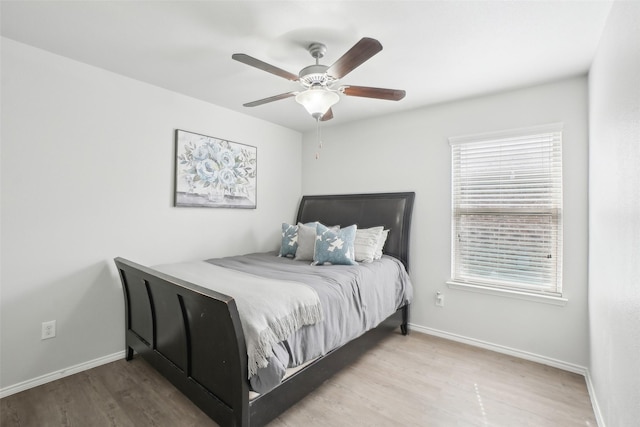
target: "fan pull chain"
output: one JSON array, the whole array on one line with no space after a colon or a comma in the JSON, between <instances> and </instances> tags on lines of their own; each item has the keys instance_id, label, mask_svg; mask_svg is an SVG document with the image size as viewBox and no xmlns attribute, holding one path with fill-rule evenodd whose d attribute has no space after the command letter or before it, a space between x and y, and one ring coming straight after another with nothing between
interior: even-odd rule
<instances>
[{"instance_id":1,"label":"fan pull chain","mask_svg":"<svg viewBox=\"0 0 640 427\"><path fill-rule=\"evenodd\" d=\"M319 152L322 148L323 144L321 138L320 125L320 121L318 117L316 120L316 137L318 145L318 151L316 151L315 156L316 161L320 158L320 154Z\"/></svg>"}]
</instances>

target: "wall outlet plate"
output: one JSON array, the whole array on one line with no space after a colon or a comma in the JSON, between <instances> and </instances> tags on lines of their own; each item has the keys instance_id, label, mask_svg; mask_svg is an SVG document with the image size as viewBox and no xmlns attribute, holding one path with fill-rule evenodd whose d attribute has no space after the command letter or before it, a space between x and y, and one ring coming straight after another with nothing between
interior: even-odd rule
<instances>
[{"instance_id":1,"label":"wall outlet plate","mask_svg":"<svg viewBox=\"0 0 640 427\"><path fill-rule=\"evenodd\" d=\"M43 322L42 324L41 337L42 340L47 339L54 338L56 335L56 322L57 321L53 320L51 321Z\"/></svg>"}]
</instances>

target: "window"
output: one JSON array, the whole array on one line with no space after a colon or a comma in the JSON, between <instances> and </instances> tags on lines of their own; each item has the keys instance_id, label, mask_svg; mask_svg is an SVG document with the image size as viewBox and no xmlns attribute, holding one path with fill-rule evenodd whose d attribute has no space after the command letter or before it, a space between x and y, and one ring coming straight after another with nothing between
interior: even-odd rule
<instances>
[{"instance_id":1,"label":"window","mask_svg":"<svg viewBox=\"0 0 640 427\"><path fill-rule=\"evenodd\" d=\"M562 124L520 130L449 139L452 151L452 283L561 297L562 288Z\"/></svg>"}]
</instances>

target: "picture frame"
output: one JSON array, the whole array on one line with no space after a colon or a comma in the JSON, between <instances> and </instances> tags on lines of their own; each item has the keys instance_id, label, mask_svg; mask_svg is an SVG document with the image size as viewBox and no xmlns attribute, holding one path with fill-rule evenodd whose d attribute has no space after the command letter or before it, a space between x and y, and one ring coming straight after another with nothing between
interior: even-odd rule
<instances>
[{"instance_id":1,"label":"picture frame","mask_svg":"<svg viewBox=\"0 0 640 427\"><path fill-rule=\"evenodd\" d=\"M255 209L257 197L257 147L179 129L175 130L175 207L184 207L232 208Z\"/></svg>"}]
</instances>

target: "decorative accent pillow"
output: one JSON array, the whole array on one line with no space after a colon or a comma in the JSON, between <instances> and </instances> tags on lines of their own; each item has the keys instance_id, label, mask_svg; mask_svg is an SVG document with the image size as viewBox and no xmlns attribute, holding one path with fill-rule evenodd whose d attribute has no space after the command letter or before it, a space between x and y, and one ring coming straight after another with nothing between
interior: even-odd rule
<instances>
[{"instance_id":1,"label":"decorative accent pillow","mask_svg":"<svg viewBox=\"0 0 640 427\"><path fill-rule=\"evenodd\" d=\"M298 226L285 223L282 223L282 241L280 251L278 256L283 257L295 257L298 246Z\"/></svg>"},{"instance_id":2,"label":"decorative accent pillow","mask_svg":"<svg viewBox=\"0 0 640 427\"><path fill-rule=\"evenodd\" d=\"M374 259L377 259L376 260L381 258L383 253L383 248L388 236L388 234L390 230L386 229L388 230L383 230L383 231L379 240L378 239L378 244L375 252Z\"/></svg>"},{"instance_id":3,"label":"decorative accent pillow","mask_svg":"<svg viewBox=\"0 0 640 427\"><path fill-rule=\"evenodd\" d=\"M305 260L309 261L313 260L315 240L316 240L316 225L320 223L313 222L306 224L298 223L297 227L298 229L298 245L294 260Z\"/></svg>"},{"instance_id":4,"label":"decorative accent pillow","mask_svg":"<svg viewBox=\"0 0 640 427\"><path fill-rule=\"evenodd\" d=\"M373 261L378 246L378 242L383 232L383 226L364 229L357 229L354 244L355 261L369 263Z\"/></svg>"},{"instance_id":5,"label":"decorative accent pillow","mask_svg":"<svg viewBox=\"0 0 640 427\"><path fill-rule=\"evenodd\" d=\"M312 261L314 256L316 236L316 228L317 224L322 224L318 222L310 222L305 224L299 223L297 224L298 232L298 246L295 255L295 260L301 260ZM327 228L335 231L339 230L340 226L332 226Z\"/></svg>"},{"instance_id":6,"label":"decorative accent pillow","mask_svg":"<svg viewBox=\"0 0 640 427\"><path fill-rule=\"evenodd\" d=\"M327 263L334 265L353 265L357 264L354 255L354 244L357 227L354 225L334 231L319 223L316 228L315 252L313 258L313 265L321 265Z\"/></svg>"}]
</instances>

